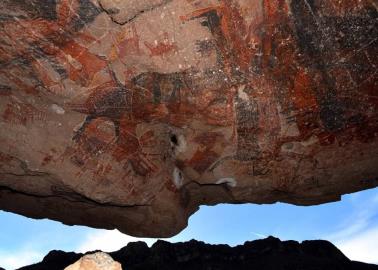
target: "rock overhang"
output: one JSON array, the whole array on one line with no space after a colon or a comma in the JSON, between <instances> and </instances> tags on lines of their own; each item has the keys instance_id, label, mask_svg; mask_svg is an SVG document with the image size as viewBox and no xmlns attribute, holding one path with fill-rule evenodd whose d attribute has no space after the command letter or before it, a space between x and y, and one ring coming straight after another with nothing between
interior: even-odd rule
<instances>
[{"instance_id":1,"label":"rock overhang","mask_svg":"<svg viewBox=\"0 0 378 270\"><path fill-rule=\"evenodd\" d=\"M378 96L376 68L377 62L377 8L371 1L319 1L239 0L217 1L152 0L148 1L67 0L51 1L46 7L44 1L5 1L1 2L0 109L0 208L35 218L49 218L69 224L81 224L100 228L117 229L136 236L169 237L186 227L188 218L201 204L236 203L263 203L286 202L301 205L310 205L339 200L340 195L378 186Z\"/></svg>"}]
</instances>

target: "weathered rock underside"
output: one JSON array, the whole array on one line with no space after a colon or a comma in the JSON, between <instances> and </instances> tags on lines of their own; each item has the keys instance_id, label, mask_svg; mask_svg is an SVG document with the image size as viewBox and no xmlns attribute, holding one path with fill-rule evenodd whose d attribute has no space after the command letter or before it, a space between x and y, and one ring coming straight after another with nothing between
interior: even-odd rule
<instances>
[{"instance_id":1,"label":"weathered rock underside","mask_svg":"<svg viewBox=\"0 0 378 270\"><path fill-rule=\"evenodd\" d=\"M174 235L186 226L188 218L201 204L234 203L273 203L278 201L302 205L316 204L338 200L343 194L378 186L378 83L377 76L378 38L377 5L375 0L202 0L0 0L0 209L36 218L49 218L69 224L80 224L104 228L116 228L131 235L161 237Z\"/></svg>"}]
</instances>

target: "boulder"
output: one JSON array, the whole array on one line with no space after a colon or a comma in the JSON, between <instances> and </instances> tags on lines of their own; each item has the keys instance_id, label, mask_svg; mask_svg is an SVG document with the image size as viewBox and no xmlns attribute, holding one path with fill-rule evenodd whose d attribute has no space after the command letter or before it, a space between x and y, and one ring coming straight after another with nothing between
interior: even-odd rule
<instances>
[{"instance_id":1,"label":"boulder","mask_svg":"<svg viewBox=\"0 0 378 270\"><path fill-rule=\"evenodd\" d=\"M117 262L114 261L108 254L101 252L97 252L95 253L83 256L82 258L73 264L65 268L64 270L122 270L122 269L121 265Z\"/></svg>"}]
</instances>

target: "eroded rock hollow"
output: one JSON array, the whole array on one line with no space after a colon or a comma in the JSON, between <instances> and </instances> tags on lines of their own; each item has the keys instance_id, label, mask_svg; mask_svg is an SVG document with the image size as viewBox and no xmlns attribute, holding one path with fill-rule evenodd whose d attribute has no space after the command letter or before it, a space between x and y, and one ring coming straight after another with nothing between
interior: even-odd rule
<instances>
[{"instance_id":1,"label":"eroded rock hollow","mask_svg":"<svg viewBox=\"0 0 378 270\"><path fill-rule=\"evenodd\" d=\"M134 236L169 237L186 227L188 218L201 204L234 203L265 203L284 202L301 205L309 205L339 200L343 194L378 186L378 105L377 72L378 41L377 4L372 0L222 0L128 0L1 0L0 8L0 209L36 218L49 218L69 224L82 224L100 228L117 229Z\"/></svg>"}]
</instances>

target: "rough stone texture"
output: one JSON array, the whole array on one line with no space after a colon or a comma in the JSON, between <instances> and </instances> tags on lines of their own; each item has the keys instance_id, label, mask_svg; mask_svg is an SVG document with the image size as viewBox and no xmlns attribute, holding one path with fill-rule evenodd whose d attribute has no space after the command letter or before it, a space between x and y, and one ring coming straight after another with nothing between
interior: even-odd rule
<instances>
[{"instance_id":1,"label":"rough stone texture","mask_svg":"<svg viewBox=\"0 0 378 270\"><path fill-rule=\"evenodd\" d=\"M118 251L109 254L113 259L121 263L123 269L132 270L149 270L153 269L160 270L194 270L206 270L210 269L225 270L261 269L272 270L301 270L305 269L318 270L377 270L378 266L374 265L351 261L346 257L333 245L329 242L320 240L314 241L305 241L301 243L294 241L281 241L273 236L263 240L258 240L250 242L234 247L230 247L227 245L211 245L193 240L189 242L172 244L164 241L158 241L150 248L143 242L130 243L125 247ZM48 254L41 263L21 268L18 270L60 270L77 259L81 254L59 252L55 251Z\"/></svg>"},{"instance_id":2,"label":"rough stone texture","mask_svg":"<svg viewBox=\"0 0 378 270\"><path fill-rule=\"evenodd\" d=\"M278 201L306 205L335 201L343 194L378 186L378 110L377 69L378 44L377 5L374 0L223 0L146 0L142 1L92 0L1 0L0 8L0 209L36 218L49 218L69 224L81 224L109 229L116 228L134 236L169 237L186 227L188 217L202 204L233 203L273 203Z\"/></svg>"},{"instance_id":3,"label":"rough stone texture","mask_svg":"<svg viewBox=\"0 0 378 270\"><path fill-rule=\"evenodd\" d=\"M85 255L79 260L73 264L65 268L64 270L122 270L120 263L114 261L108 254L101 252L97 252L97 253Z\"/></svg>"}]
</instances>

